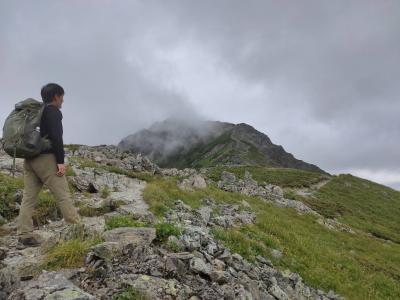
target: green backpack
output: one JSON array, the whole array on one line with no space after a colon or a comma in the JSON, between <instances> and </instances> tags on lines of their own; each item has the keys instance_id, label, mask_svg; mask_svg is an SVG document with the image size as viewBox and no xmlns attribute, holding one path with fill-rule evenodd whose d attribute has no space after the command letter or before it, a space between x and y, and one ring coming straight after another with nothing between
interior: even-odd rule
<instances>
[{"instance_id":1,"label":"green backpack","mask_svg":"<svg viewBox=\"0 0 400 300\"><path fill-rule=\"evenodd\" d=\"M41 119L45 105L44 103L30 98L16 104L14 109L7 118L3 127L3 133L2 146L6 153L14 158L13 166L15 171L15 158L32 158L39 155L41 151L51 148L51 143L47 136L43 137L40 136L40 127Z\"/></svg>"}]
</instances>

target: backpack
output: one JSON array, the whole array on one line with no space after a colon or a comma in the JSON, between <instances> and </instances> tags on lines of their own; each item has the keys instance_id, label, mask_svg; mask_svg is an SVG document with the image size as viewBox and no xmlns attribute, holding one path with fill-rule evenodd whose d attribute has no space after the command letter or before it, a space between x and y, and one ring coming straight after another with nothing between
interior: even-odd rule
<instances>
[{"instance_id":1,"label":"backpack","mask_svg":"<svg viewBox=\"0 0 400 300\"><path fill-rule=\"evenodd\" d=\"M40 136L40 127L41 119L45 105L44 103L30 98L17 103L14 110L7 117L3 127L3 133L2 146L5 152L14 158L13 164L14 172L15 174L15 158L32 158L39 155L42 150L47 150L51 148L51 143L47 136L43 137Z\"/></svg>"}]
</instances>

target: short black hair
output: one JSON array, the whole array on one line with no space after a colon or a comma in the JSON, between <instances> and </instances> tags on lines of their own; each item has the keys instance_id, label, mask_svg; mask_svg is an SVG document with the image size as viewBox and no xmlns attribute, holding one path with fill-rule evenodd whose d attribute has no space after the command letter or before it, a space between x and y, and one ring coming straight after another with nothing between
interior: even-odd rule
<instances>
[{"instance_id":1,"label":"short black hair","mask_svg":"<svg viewBox=\"0 0 400 300\"><path fill-rule=\"evenodd\" d=\"M41 95L43 102L47 103L51 103L52 102L55 95L60 96L64 95L64 90L60 85L53 83L49 83L42 87L41 91Z\"/></svg>"}]
</instances>

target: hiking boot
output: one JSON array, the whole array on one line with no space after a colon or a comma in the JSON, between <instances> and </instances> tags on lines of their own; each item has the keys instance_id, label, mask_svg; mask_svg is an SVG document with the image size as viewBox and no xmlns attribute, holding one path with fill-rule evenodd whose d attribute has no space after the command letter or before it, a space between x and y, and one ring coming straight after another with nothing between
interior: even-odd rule
<instances>
[{"instance_id":1,"label":"hiking boot","mask_svg":"<svg viewBox=\"0 0 400 300\"><path fill-rule=\"evenodd\" d=\"M27 247L38 247L42 242L39 236L35 234L29 233L27 234L22 234L18 239L18 243L17 248L19 249L23 249Z\"/></svg>"}]
</instances>

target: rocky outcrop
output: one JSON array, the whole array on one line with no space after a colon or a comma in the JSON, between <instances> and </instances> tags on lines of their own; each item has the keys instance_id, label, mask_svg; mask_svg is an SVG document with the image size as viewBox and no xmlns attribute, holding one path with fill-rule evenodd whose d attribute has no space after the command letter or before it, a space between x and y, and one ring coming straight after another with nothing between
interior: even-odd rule
<instances>
[{"instance_id":1,"label":"rocky outcrop","mask_svg":"<svg viewBox=\"0 0 400 300\"><path fill-rule=\"evenodd\" d=\"M148 171L152 173L152 174L156 174L160 173L160 168L152 161L148 157L144 156L140 153L134 153L130 151L123 150L117 147L112 145L108 145L90 146L81 145L72 149L66 148L66 156L72 156L79 157L92 160L100 164L106 165L119 168L126 170L139 171L137 172Z\"/></svg>"},{"instance_id":2,"label":"rocky outcrop","mask_svg":"<svg viewBox=\"0 0 400 300\"><path fill-rule=\"evenodd\" d=\"M270 184L260 185L253 179L251 174L247 171L245 172L244 179L237 179L235 175L231 173L224 171L221 176L221 180L217 184L218 187L226 191L233 192L238 192L246 195L253 196L258 196L267 201L272 202L277 205L283 207L289 207L293 208L300 213L310 213L314 214L319 215L319 214L300 201L289 199L284 198L284 194L281 187Z\"/></svg>"}]
</instances>

